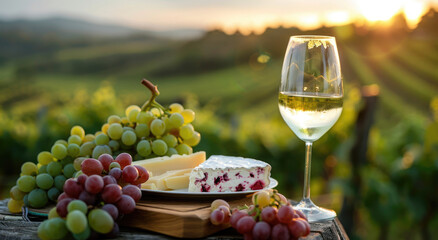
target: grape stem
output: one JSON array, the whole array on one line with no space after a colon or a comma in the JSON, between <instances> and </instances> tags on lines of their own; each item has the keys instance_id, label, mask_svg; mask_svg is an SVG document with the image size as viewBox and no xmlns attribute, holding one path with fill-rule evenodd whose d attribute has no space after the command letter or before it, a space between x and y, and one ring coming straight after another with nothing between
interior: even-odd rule
<instances>
[{"instance_id":1,"label":"grape stem","mask_svg":"<svg viewBox=\"0 0 438 240\"><path fill-rule=\"evenodd\" d=\"M147 101L145 102L141 108L141 111L145 111L144 112L149 110L153 107L155 107L162 110L165 113L167 113L167 110L162 105L155 101L155 100L158 96L160 94L157 87L152 83L149 81L145 79L144 78L141 82L141 84L142 84L148 88L151 92L151 98Z\"/></svg>"}]
</instances>

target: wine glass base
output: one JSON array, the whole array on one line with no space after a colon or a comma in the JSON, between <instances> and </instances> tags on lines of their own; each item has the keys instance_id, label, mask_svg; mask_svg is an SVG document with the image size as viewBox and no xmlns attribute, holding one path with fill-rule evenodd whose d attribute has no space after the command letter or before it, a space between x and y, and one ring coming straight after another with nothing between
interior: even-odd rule
<instances>
[{"instance_id":1,"label":"wine glass base","mask_svg":"<svg viewBox=\"0 0 438 240\"><path fill-rule=\"evenodd\" d=\"M323 208L317 206L309 199L302 199L298 204L294 206L294 209L299 210L307 217L309 223L325 221L334 219L337 216L335 211Z\"/></svg>"}]
</instances>

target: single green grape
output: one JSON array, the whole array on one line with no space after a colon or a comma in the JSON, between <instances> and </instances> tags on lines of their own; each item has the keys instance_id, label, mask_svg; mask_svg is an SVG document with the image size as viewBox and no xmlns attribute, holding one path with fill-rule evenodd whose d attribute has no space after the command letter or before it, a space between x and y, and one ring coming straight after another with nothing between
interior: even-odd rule
<instances>
[{"instance_id":1,"label":"single green grape","mask_svg":"<svg viewBox=\"0 0 438 240\"><path fill-rule=\"evenodd\" d=\"M97 135L95 139L95 140L96 145L104 145L108 143L109 142L109 138L106 134L102 133L98 135Z\"/></svg>"},{"instance_id":2,"label":"single green grape","mask_svg":"<svg viewBox=\"0 0 438 240\"><path fill-rule=\"evenodd\" d=\"M57 159L62 159L66 157L67 155L67 147L60 143L56 143L58 144L53 145L51 149L51 152L53 156Z\"/></svg>"},{"instance_id":3,"label":"single green grape","mask_svg":"<svg viewBox=\"0 0 438 240\"><path fill-rule=\"evenodd\" d=\"M44 174L38 174L40 175L36 176L36 185L40 188L45 190L49 189L53 186L54 182L54 180L52 176L46 173L42 173Z\"/></svg>"},{"instance_id":4,"label":"single green grape","mask_svg":"<svg viewBox=\"0 0 438 240\"><path fill-rule=\"evenodd\" d=\"M34 189L29 193L28 200L30 206L34 208L41 208L45 206L48 202L48 199L46 191L37 188L35 189Z\"/></svg>"},{"instance_id":5,"label":"single green grape","mask_svg":"<svg viewBox=\"0 0 438 240\"><path fill-rule=\"evenodd\" d=\"M57 212L57 211L56 207L54 207L49 211L48 215L48 219L50 219L60 217Z\"/></svg>"},{"instance_id":6,"label":"single green grape","mask_svg":"<svg viewBox=\"0 0 438 240\"><path fill-rule=\"evenodd\" d=\"M169 117L169 121L170 125L174 128L178 128L181 127L184 123L184 116L183 118L182 114L178 113L174 113Z\"/></svg>"},{"instance_id":7,"label":"single green grape","mask_svg":"<svg viewBox=\"0 0 438 240\"><path fill-rule=\"evenodd\" d=\"M187 139L192 138L192 137L194 133L194 129L192 125L190 124L189 124L182 126L180 129L179 134L184 140Z\"/></svg>"},{"instance_id":8,"label":"single green grape","mask_svg":"<svg viewBox=\"0 0 438 240\"><path fill-rule=\"evenodd\" d=\"M50 188L47 192L47 195L49 199L50 200L54 202L57 202L57 200L60 194L61 194L60 190L59 190L55 187Z\"/></svg>"},{"instance_id":9,"label":"single green grape","mask_svg":"<svg viewBox=\"0 0 438 240\"><path fill-rule=\"evenodd\" d=\"M107 121L110 125L114 123L121 123L121 118L119 116L115 115L112 115L108 117Z\"/></svg>"},{"instance_id":10,"label":"single green grape","mask_svg":"<svg viewBox=\"0 0 438 240\"><path fill-rule=\"evenodd\" d=\"M168 146L168 147L172 147L173 148L177 145L178 141L176 137L174 135L170 134L166 135L161 138Z\"/></svg>"},{"instance_id":11,"label":"single green grape","mask_svg":"<svg viewBox=\"0 0 438 240\"><path fill-rule=\"evenodd\" d=\"M63 173L64 175L67 179L73 177L73 176L76 171L72 163L65 165L63 169Z\"/></svg>"},{"instance_id":12,"label":"single green grape","mask_svg":"<svg viewBox=\"0 0 438 240\"><path fill-rule=\"evenodd\" d=\"M182 105L178 103L173 103L169 106L170 110L170 113L179 113L183 111L184 109Z\"/></svg>"},{"instance_id":13,"label":"single green grape","mask_svg":"<svg viewBox=\"0 0 438 240\"><path fill-rule=\"evenodd\" d=\"M48 221L47 220L42 222L41 222L38 227L37 232L37 236L38 234L39 239L44 240L50 240L50 239L48 235L48 230L46 226ZM56 209L55 207L54 209Z\"/></svg>"},{"instance_id":14,"label":"single green grape","mask_svg":"<svg viewBox=\"0 0 438 240\"><path fill-rule=\"evenodd\" d=\"M50 152L46 151L42 151L44 152L40 152L37 157L38 162L43 165L47 165L48 164L54 160L53 157L53 156Z\"/></svg>"},{"instance_id":15,"label":"single green grape","mask_svg":"<svg viewBox=\"0 0 438 240\"><path fill-rule=\"evenodd\" d=\"M80 147L79 145L75 143L72 143L68 145L67 150L68 156L70 156L74 158L80 155ZM72 135L75 136L77 135Z\"/></svg>"},{"instance_id":16,"label":"single green grape","mask_svg":"<svg viewBox=\"0 0 438 240\"><path fill-rule=\"evenodd\" d=\"M151 154L151 144L146 140L140 140L142 141L138 142L136 149L138 154L144 157L146 157Z\"/></svg>"},{"instance_id":17,"label":"single green grape","mask_svg":"<svg viewBox=\"0 0 438 240\"><path fill-rule=\"evenodd\" d=\"M165 155L168 149L167 145L163 140L159 139L158 139L152 142L152 149L153 153L159 156L161 156Z\"/></svg>"},{"instance_id":18,"label":"single green grape","mask_svg":"<svg viewBox=\"0 0 438 240\"><path fill-rule=\"evenodd\" d=\"M83 214L87 214L88 210L88 206L87 205L84 201L80 200L72 200L67 206L68 213L69 212L73 212L71 211L77 210L81 211Z\"/></svg>"},{"instance_id":19,"label":"single green grape","mask_svg":"<svg viewBox=\"0 0 438 240\"><path fill-rule=\"evenodd\" d=\"M113 152L119 150L120 146L119 142L116 140L110 140L108 144L108 145Z\"/></svg>"},{"instance_id":20,"label":"single green grape","mask_svg":"<svg viewBox=\"0 0 438 240\"><path fill-rule=\"evenodd\" d=\"M195 117L195 112L193 110L189 109L183 109L185 110L181 111L181 114L184 118L184 123L190 123L194 121Z\"/></svg>"},{"instance_id":21,"label":"single green grape","mask_svg":"<svg viewBox=\"0 0 438 240\"><path fill-rule=\"evenodd\" d=\"M165 132L166 128L164 121L163 121L159 119L154 119L151 123L150 129L151 133L157 137L161 136Z\"/></svg>"},{"instance_id":22,"label":"single green grape","mask_svg":"<svg viewBox=\"0 0 438 240\"><path fill-rule=\"evenodd\" d=\"M79 234L85 231L87 227L88 224L87 219L84 213L78 210L73 210L67 214L66 223L68 229L74 234Z\"/></svg>"},{"instance_id":23,"label":"single green grape","mask_svg":"<svg viewBox=\"0 0 438 240\"><path fill-rule=\"evenodd\" d=\"M84 139L85 135L85 133L84 129L80 126L76 126L72 127L72 128L70 132L71 135L76 135L80 137L82 139Z\"/></svg>"},{"instance_id":24,"label":"single green grape","mask_svg":"<svg viewBox=\"0 0 438 240\"><path fill-rule=\"evenodd\" d=\"M149 128L147 124L137 124L137 126L135 128L135 132L138 138L147 137L149 136L150 132Z\"/></svg>"},{"instance_id":25,"label":"single green grape","mask_svg":"<svg viewBox=\"0 0 438 240\"><path fill-rule=\"evenodd\" d=\"M24 175L20 177L17 180L16 184L19 190L23 192L27 193L31 191L35 188L36 184L36 181L34 176Z\"/></svg>"},{"instance_id":26,"label":"single green grape","mask_svg":"<svg viewBox=\"0 0 438 240\"><path fill-rule=\"evenodd\" d=\"M38 170L38 172L39 174L43 173L47 173L47 165L41 165Z\"/></svg>"},{"instance_id":27,"label":"single green grape","mask_svg":"<svg viewBox=\"0 0 438 240\"><path fill-rule=\"evenodd\" d=\"M63 187L65 182L67 179L64 175L59 175L54 178L54 184L57 189L61 191L63 191Z\"/></svg>"},{"instance_id":28,"label":"single green grape","mask_svg":"<svg viewBox=\"0 0 438 240\"><path fill-rule=\"evenodd\" d=\"M130 112L133 110L141 111L141 108L139 106L135 105L132 105L128 106L125 110L125 116L128 117Z\"/></svg>"},{"instance_id":29,"label":"single green grape","mask_svg":"<svg viewBox=\"0 0 438 240\"><path fill-rule=\"evenodd\" d=\"M99 156L106 153L110 155L112 155L112 153L111 148L107 145L99 145L95 147L93 151L92 156L94 159L98 159Z\"/></svg>"},{"instance_id":30,"label":"single green grape","mask_svg":"<svg viewBox=\"0 0 438 240\"><path fill-rule=\"evenodd\" d=\"M47 169L48 174L49 174L53 177L55 177L61 174L62 172L62 164L59 162L52 162L48 164Z\"/></svg>"},{"instance_id":31,"label":"single green grape","mask_svg":"<svg viewBox=\"0 0 438 240\"><path fill-rule=\"evenodd\" d=\"M77 178L84 173L82 171L81 169L80 171L78 171L74 174L73 178Z\"/></svg>"},{"instance_id":32,"label":"single green grape","mask_svg":"<svg viewBox=\"0 0 438 240\"><path fill-rule=\"evenodd\" d=\"M19 189L17 185L13 186L10 190L10 197L15 200L18 201L22 201L24 197L25 194L26 193L20 190Z\"/></svg>"},{"instance_id":33,"label":"single green grape","mask_svg":"<svg viewBox=\"0 0 438 240\"><path fill-rule=\"evenodd\" d=\"M104 210L100 209L94 209L89 212L88 217L88 221L91 228L95 231L99 233L104 234L108 233L112 230L114 225L114 221L110 214Z\"/></svg>"},{"instance_id":34,"label":"single green grape","mask_svg":"<svg viewBox=\"0 0 438 240\"><path fill-rule=\"evenodd\" d=\"M114 168L119 168L120 170L121 167L119 163L117 162L111 162L109 167L109 171L110 170Z\"/></svg>"},{"instance_id":35,"label":"single green grape","mask_svg":"<svg viewBox=\"0 0 438 240\"><path fill-rule=\"evenodd\" d=\"M127 116L129 121L133 123L136 122L137 117L140 112L140 110L136 109L134 109L130 111L128 116Z\"/></svg>"},{"instance_id":36,"label":"single green grape","mask_svg":"<svg viewBox=\"0 0 438 240\"><path fill-rule=\"evenodd\" d=\"M149 125L151 121L155 118L153 114L149 111L145 112L141 111L143 112L139 112L137 116L136 122L140 124L147 124Z\"/></svg>"},{"instance_id":37,"label":"single green grape","mask_svg":"<svg viewBox=\"0 0 438 240\"><path fill-rule=\"evenodd\" d=\"M76 135L71 135L68 139L68 144L72 144L73 143L78 145L79 147L82 143L82 140L80 136Z\"/></svg>"},{"instance_id":38,"label":"single green grape","mask_svg":"<svg viewBox=\"0 0 438 240\"><path fill-rule=\"evenodd\" d=\"M135 144L135 143L137 139L137 137L135 133L131 131L127 131L123 133L122 136L121 140L123 144L128 145L126 146L130 146L134 144Z\"/></svg>"},{"instance_id":39,"label":"single green grape","mask_svg":"<svg viewBox=\"0 0 438 240\"><path fill-rule=\"evenodd\" d=\"M167 153L166 154L167 156L171 156L177 154L178 154L178 152L175 148L171 147L169 147Z\"/></svg>"},{"instance_id":40,"label":"single green grape","mask_svg":"<svg viewBox=\"0 0 438 240\"><path fill-rule=\"evenodd\" d=\"M111 139L118 140L121 138L123 132L123 128L121 124L119 123L112 123L109 127L108 131L108 135Z\"/></svg>"},{"instance_id":41,"label":"single green grape","mask_svg":"<svg viewBox=\"0 0 438 240\"><path fill-rule=\"evenodd\" d=\"M190 146L192 147L198 145L201 139L201 137L200 133L195 131L192 136L192 137L188 139L184 139L184 143L185 143Z\"/></svg>"},{"instance_id":42,"label":"single green grape","mask_svg":"<svg viewBox=\"0 0 438 240\"><path fill-rule=\"evenodd\" d=\"M185 154L188 155L193 153L193 149L189 146L187 144L181 143L183 144L180 144L175 148L178 152L178 154L183 155Z\"/></svg>"},{"instance_id":43,"label":"single green grape","mask_svg":"<svg viewBox=\"0 0 438 240\"><path fill-rule=\"evenodd\" d=\"M32 162L26 162L22 164L21 169L21 173L24 175L28 175L33 176L37 175L38 171L38 168L36 164Z\"/></svg>"},{"instance_id":44,"label":"single green grape","mask_svg":"<svg viewBox=\"0 0 438 240\"><path fill-rule=\"evenodd\" d=\"M66 147L68 146L68 142L66 140L60 139L56 141L55 141L54 145L59 144L64 145L62 146Z\"/></svg>"},{"instance_id":45,"label":"single green grape","mask_svg":"<svg viewBox=\"0 0 438 240\"><path fill-rule=\"evenodd\" d=\"M95 143L93 141L91 142L87 142L81 145L80 150L80 156L91 156L93 148L95 147Z\"/></svg>"},{"instance_id":46,"label":"single green grape","mask_svg":"<svg viewBox=\"0 0 438 240\"><path fill-rule=\"evenodd\" d=\"M83 140L83 143L90 142L94 141L95 137L93 134L86 134Z\"/></svg>"},{"instance_id":47,"label":"single green grape","mask_svg":"<svg viewBox=\"0 0 438 240\"><path fill-rule=\"evenodd\" d=\"M81 170L81 166L82 162L87 158L82 157L78 157L80 158L76 158L73 162L73 165L76 171L77 171Z\"/></svg>"},{"instance_id":48,"label":"single green grape","mask_svg":"<svg viewBox=\"0 0 438 240\"><path fill-rule=\"evenodd\" d=\"M65 220L62 219L58 217L59 218L53 218L46 221L45 227L47 236L49 239L58 240L64 239L67 237L68 233L68 229L67 229Z\"/></svg>"}]
</instances>

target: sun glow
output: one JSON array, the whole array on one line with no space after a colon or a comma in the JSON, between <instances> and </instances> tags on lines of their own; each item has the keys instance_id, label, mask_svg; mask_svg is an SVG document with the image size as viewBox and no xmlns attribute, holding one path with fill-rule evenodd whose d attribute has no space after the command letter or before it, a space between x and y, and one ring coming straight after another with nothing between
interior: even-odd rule
<instances>
[{"instance_id":1,"label":"sun glow","mask_svg":"<svg viewBox=\"0 0 438 240\"><path fill-rule=\"evenodd\" d=\"M358 3L360 12L367 20L371 22L380 21L386 21L390 19L398 12L399 12L403 5L403 1L397 0L360 0Z\"/></svg>"},{"instance_id":2,"label":"sun glow","mask_svg":"<svg viewBox=\"0 0 438 240\"><path fill-rule=\"evenodd\" d=\"M425 2L418 0L358 0L358 4L359 10L365 19L371 22L382 21L389 21L392 17L398 13L403 12L406 17L409 27L415 27L420 20L426 9Z\"/></svg>"}]
</instances>

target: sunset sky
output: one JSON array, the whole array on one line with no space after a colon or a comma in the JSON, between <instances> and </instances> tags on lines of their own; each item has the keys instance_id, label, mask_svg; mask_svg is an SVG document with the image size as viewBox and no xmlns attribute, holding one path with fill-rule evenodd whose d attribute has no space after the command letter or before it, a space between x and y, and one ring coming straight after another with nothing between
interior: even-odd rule
<instances>
[{"instance_id":1,"label":"sunset sky","mask_svg":"<svg viewBox=\"0 0 438 240\"><path fill-rule=\"evenodd\" d=\"M398 12L403 11L407 17L411 25L415 27L415 24L428 6L438 6L438 0L312 0L237 0L208 1L202 0L150 0L146 1L140 0L121 1L117 0L77 0L73 1L43 0L38 1L30 0L0 0L0 19L16 19L20 18L37 19L58 16L79 18L102 23L114 23L144 29L165 30L183 28L221 28L232 33L237 28L242 31L251 31L260 32L267 26L275 27L281 24L287 26L298 26L302 28L314 28L322 24L329 25L344 24L352 21L365 19L370 22L388 19Z\"/></svg>"}]
</instances>

